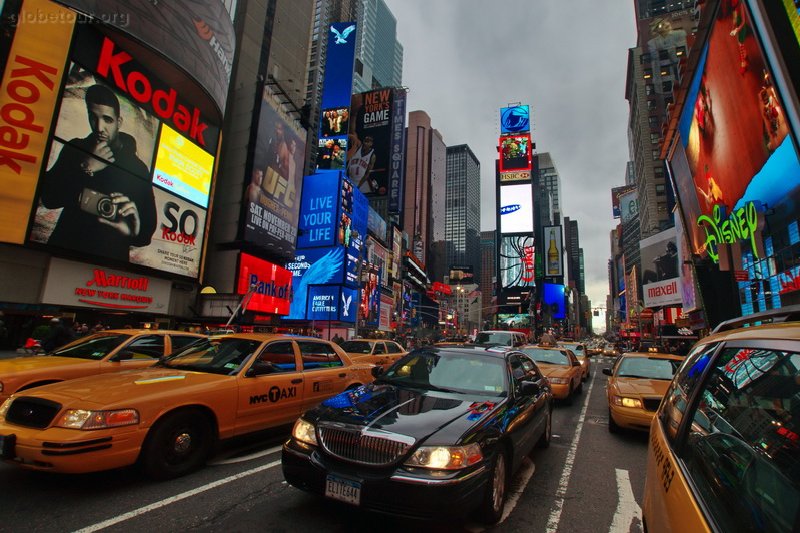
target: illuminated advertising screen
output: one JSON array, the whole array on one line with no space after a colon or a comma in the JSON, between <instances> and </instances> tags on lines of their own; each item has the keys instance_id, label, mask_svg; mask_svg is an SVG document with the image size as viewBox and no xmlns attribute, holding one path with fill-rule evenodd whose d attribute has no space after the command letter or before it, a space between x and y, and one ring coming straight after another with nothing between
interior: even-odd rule
<instances>
[{"instance_id":1,"label":"illuminated advertising screen","mask_svg":"<svg viewBox=\"0 0 800 533\"><path fill-rule=\"evenodd\" d=\"M497 320L498 324L505 328L529 328L531 325L530 314L519 314L497 313Z\"/></svg>"},{"instance_id":2,"label":"illuminated advertising screen","mask_svg":"<svg viewBox=\"0 0 800 533\"><path fill-rule=\"evenodd\" d=\"M500 172L521 171L531 171L531 137L528 133L523 135L515 135L500 137L499 141L500 145Z\"/></svg>"},{"instance_id":3,"label":"illuminated advertising screen","mask_svg":"<svg viewBox=\"0 0 800 533\"><path fill-rule=\"evenodd\" d=\"M353 95L351 105L353 118L350 123L349 150L347 154L347 174L357 188L368 196L386 196L389 184L392 131L391 123L394 89L386 88Z\"/></svg>"},{"instance_id":4,"label":"illuminated advertising screen","mask_svg":"<svg viewBox=\"0 0 800 533\"><path fill-rule=\"evenodd\" d=\"M716 263L719 259L718 244L741 243L746 254L751 252L756 260L760 258L762 242L759 214L768 205L770 213L769 222L773 232L796 220L796 199L800 190L800 165L790 134L783 101L759 46L752 21L743 1L733 9L719 9L707 42L699 58L696 74L689 88L678 126L685 153L676 155L670 162L687 222L692 228L692 253L706 254ZM723 231L727 226L742 225L737 232Z\"/></svg>"},{"instance_id":5,"label":"illuminated advertising screen","mask_svg":"<svg viewBox=\"0 0 800 533\"><path fill-rule=\"evenodd\" d=\"M474 270L472 265L449 265L449 284L471 284L475 282L474 275Z\"/></svg>"},{"instance_id":6,"label":"illuminated advertising screen","mask_svg":"<svg viewBox=\"0 0 800 533\"><path fill-rule=\"evenodd\" d=\"M308 320L339 320L341 304L341 286L335 285L313 285L309 287L306 316Z\"/></svg>"},{"instance_id":7,"label":"illuminated advertising screen","mask_svg":"<svg viewBox=\"0 0 800 533\"><path fill-rule=\"evenodd\" d=\"M640 241L640 257L642 272L642 280L643 294L645 307L652 307L682 303L679 279L680 272L679 268L677 238L674 227Z\"/></svg>"},{"instance_id":8,"label":"illuminated advertising screen","mask_svg":"<svg viewBox=\"0 0 800 533\"><path fill-rule=\"evenodd\" d=\"M542 254L544 254L544 276L549 277L564 276L563 264L562 226L545 226L543 234L544 238Z\"/></svg>"},{"instance_id":9,"label":"illuminated advertising screen","mask_svg":"<svg viewBox=\"0 0 800 533\"><path fill-rule=\"evenodd\" d=\"M391 154L389 166L388 212L394 214L400 213L402 209L405 177L405 160L406 126L405 128L407 94L405 89L399 88L395 90L392 111L392 119Z\"/></svg>"},{"instance_id":10,"label":"illuminated advertising screen","mask_svg":"<svg viewBox=\"0 0 800 533\"><path fill-rule=\"evenodd\" d=\"M342 286L340 296L341 300L339 320L343 322L355 323L358 316L358 290L353 288L343 287Z\"/></svg>"},{"instance_id":11,"label":"illuminated advertising screen","mask_svg":"<svg viewBox=\"0 0 800 533\"><path fill-rule=\"evenodd\" d=\"M360 312L359 315L364 321L365 325L372 326L377 326L379 321L381 300L380 295L380 289L381 269L378 265L370 264L361 272L364 280L362 287L361 294Z\"/></svg>"},{"instance_id":12,"label":"illuminated advertising screen","mask_svg":"<svg viewBox=\"0 0 800 533\"><path fill-rule=\"evenodd\" d=\"M533 236L502 236L500 243L500 285L503 289L515 287L534 287L536 275L535 270L535 242Z\"/></svg>"},{"instance_id":13,"label":"illuminated advertising screen","mask_svg":"<svg viewBox=\"0 0 800 533\"><path fill-rule=\"evenodd\" d=\"M22 21L31 16L41 16L58 22L47 26L47 39L43 38L43 27L39 24L18 24L13 33L14 37L0 88L0 109L17 109L16 113L8 113L0 116L0 131L8 132L1 140L3 157L0 161L3 182L0 188L0 241L18 244L25 243L28 218L34 205L37 182L43 165L50 130L71 39L74 24L67 23L72 12L48 0L25 0L19 15ZM43 66L41 71L26 71L30 63ZM23 114L28 127L20 128L20 118ZM39 77L32 74L46 71L48 75Z\"/></svg>"},{"instance_id":14,"label":"illuminated advertising screen","mask_svg":"<svg viewBox=\"0 0 800 533\"><path fill-rule=\"evenodd\" d=\"M565 299L565 286L560 284L547 283L543 283L542 292L542 301L543 307L547 307L546 311L554 319L562 319L566 318Z\"/></svg>"},{"instance_id":15,"label":"illuminated advertising screen","mask_svg":"<svg viewBox=\"0 0 800 533\"><path fill-rule=\"evenodd\" d=\"M364 243L367 233L369 204L367 199L358 189L353 189L352 200L352 210L349 215L343 214L349 218L350 228L350 237L347 246L345 271L346 269L345 284L354 287L358 287L357 273L359 257L363 252ZM342 226L340 226L340 234L346 237L346 232L342 230Z\"/></svg>"},{"instance_id":16,"label":"illuminated advertising screen","mask_svg":"<svg viewBox=\"0 0 800 533\"><path fill-rule=\"evenodd\" d=\"M332 246L335 241L335 231L337 227L337 214L340 201L340 183L329 175L318 173L305 177L300 212L300 218L298 227L297 248L300 249L323 246Z\"/></svg>"},{"instance_id":17,"label":"illuminated advertising screen","mask_svg":"<svg viewBox=\"0 0 800 533\"><path fill-rule=\"evenodd\" d=\"M620 219L623 224L632 220L638 216L638 191L634 188L628 190L619 196L619 207Z\"/></svg>"},{"instance_id":18,"label":"illuminated advertising screen","mask_svg":"<svg viewBox=\"0 0 800 533\"><path fill-rule=\"evenodd\" d=\"M29 241L53 248L123 264L132 263L195 279L200 276L211 174L219 136L219 128L171 87L157 78L107 36L84 24L77 26L58 115L49 148L48 161L40 179L38 205L32 216Z\"/></svg>"},{"instance_id":19,"label":"illuminated advertising screen","mask_svg":"<svg viewBox=\"0 0 800 533\"><path fill-rule=\"evenodd\" d=\"M371 232L382 242L386 242L387 226L386 222L380 215L380 214L371 207L369 207L368 214L368 230Z\"/></svg>"},{"instance_id":20,"label":"illuminated advertising screen","mask_svg":"<svg viewBox=\"0 0 800 533\"><path fill-rule=\"evenodd\" d=\"M503 185L499 187L500 192L499 225L501 234L518 233L529 233L533 231L534 217L534 213L532 191L532 186L529 182L528 184L508 185Z\"/></svg>"},{"instance_id":21,"label":"illuminated advertising screen","mask_svg":"<svg viewBox=\"0 0 800 533\"><path fill-rule=\"evenodd\" d=\"M612 188L611 192L612 200L612 214L613 218L621 218L621 214L620 197L630 192L636 188L627 184L626 186Z\"/></svg>"},{"instance_id":22,"label":"illuminated advertising screen","mask_svg":"<svg viewBox=\"0 0 800 533\"><path fill-rule=\"evenodd\" d=\"M309 286L314 285L324 285L341 283L343 275L344 255L344 247L332 247L298 250L295 260L286 264L286 269L292 273L292 301L287 319L306 320L306 305L309 295Z\"/></svg>"},{"instance_id":23,"label":"illuminated advertising screen","mask_svg":"<svg viewBox=\"0 0 800 533\"><path fill-rule=\"evenodd\" d=\"M528 105L518 105L502 108L501 107L500 114L501 134L510 134L526 132L530 131L530 109Z\"/></svg>"},{"instance_id":24,"label":"illuminated advertising screen","mask_svg":"<svg viewBox=\"0 0 800 533\"><path fill-rule=\"evenodd\" d=\"M347 138L321 138L318 140L317 163L317 171L333 170L337 171L345 169L345 163L348 144Z\"/></svg>"},{"instance_id":25,"label":"illuminated advertising screen","mask_svg":"<svg viewBox=\"0 0 800 533\"><path fill-rule=\"evenodd\" d=\"M168 126L164 124L161 129L158 145L153 182L171 192L204 208L208 207L208 202L212 176L214 168L214 157L200 148Z\"/></svg>"},{"instance_id":26,"label":"illuminated advertising screen","mask_svg":"<svg viewBox=\"0 0 800 533\"><path fill-rule=\"evenodd\" d=\"M340 137L348 132L349 116L349 107L322 110L321 127L321 136L325 138L332 137Z\"/></svg>"},{"instance_id":27,"label":"illuminated advertising screen","mask_svg":"<svg viewBox=\"0 0 800 533\"><path fill-rule=\"evenodd\" d=\"M237 289L237 294L244 295L250 290L254 290L245 310L274 314L285 315L289 313L292 272L282 267L265 260L241 252L240 256Z\"/></svg>"},{"instance_id":28,"label":"illuminated advertising screen","mask_svg":"<svg viewBox=\"0 0 800 533\"><path fill-rule=\"evenodd\" d=\"M251 176L245 192L244 207L245 205L243 239L287 260L293 257L298 224L302 186L302 174L306 141L306 130L301 127L283 110L280 96L273 94L270 87L266 86L261 100Z\"/></svg>"}]
</instances>

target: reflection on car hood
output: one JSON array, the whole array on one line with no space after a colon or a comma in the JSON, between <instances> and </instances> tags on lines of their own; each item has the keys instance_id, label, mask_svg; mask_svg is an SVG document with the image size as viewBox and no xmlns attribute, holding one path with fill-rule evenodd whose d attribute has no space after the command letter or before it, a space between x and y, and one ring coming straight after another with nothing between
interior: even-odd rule
<instances>
[{"instance_id":1,"label":"reflection on car hood","mask_svg":"<svg viewBox=\"0 0 800 533\"><path fill-rule=\"evenodd\" d=\"M670 381L638 378L623 378L615 379L615 385L620 394L625 395L636 395L652 397L657 396L663 397L670 385Z\"/></svg>"},{"instance_id":2,"label":"reflection on car hood","mask_svg":"<svg viewBox=\"0 0 800 533\"><path fill-rule=\"evenodd\" d=\"M33 356L31 357L20 357L0 360L0 376L5 376L11 373L23 372L33 370L45 369L84 364L96 364L99 362L87 359L79 358L52 356Z\"/></svg>"},{"instance_id":3,"label":"reflection on car hood","mask_svg":"<svg viewBox=\"0 0 800 533\"><path fill-rule=\"evenodd\" d=\"M235 378L215 374L156 368L148 368L80 378L35 388L28 395L24 391L18 394L45 398L62 403L69 403L75 400L89 402L99 405L110 405L120 402L132 402L149 394L163 395L165 392L179 394L192 388Z\"/></svg>"},{"instance_id":4,"label":"reflection on car hood","mask_svg":"<svg viewBox=\"0 0 800 533\"><path fill-rule=\"evenodd\" d=\"M327 421L384 430L412 437L418 442L436 433L441 431L441 442L455 442L472 427L503 411L506 405L506 398L473 394L450 393L402 387L387 384L373 383L351 391L346 391L327 400L303 416L311 422Z\"/></svg>"}]
</instances>

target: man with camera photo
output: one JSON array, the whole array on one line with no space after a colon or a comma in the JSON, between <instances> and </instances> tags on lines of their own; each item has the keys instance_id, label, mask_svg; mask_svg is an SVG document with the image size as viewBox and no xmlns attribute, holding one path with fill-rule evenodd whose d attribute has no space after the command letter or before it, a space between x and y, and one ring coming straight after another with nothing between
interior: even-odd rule
<instances>
[{"instance_id":1,"label":"man with camera photo","mask_svg":"<svg viewBox=\"0 0 800 533\"><path fill-rule=\"evenodd\" d=\"M47 209L63 208L47 243L54 246L128 262L130 246L147 246L150 242L157 223L155 200L148 166L138 157L136 138L119 130L123 122L120 113L120 103L113 91L102 85L97 84L86 88L85 101L91 132L86 138L75 138L64 145L53 167L47 171L43 180L40 200Z\"/></svg>"}]
</instances>

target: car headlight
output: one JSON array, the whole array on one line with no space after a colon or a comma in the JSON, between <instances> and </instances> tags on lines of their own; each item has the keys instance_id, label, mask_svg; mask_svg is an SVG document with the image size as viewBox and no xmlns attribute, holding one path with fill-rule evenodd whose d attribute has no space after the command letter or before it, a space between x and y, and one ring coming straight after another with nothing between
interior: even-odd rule
<instances>
[{"instance_id":1,"label":"car headlight","mask_svg":"<svg viewBox=\"0 0 800 533\"><path fill-rule=\"evenodd\" d=\"M558 377L554 377L552 378L548 378L548 381L553 384L567 384L571 383L569 378Z\"/></svg>"},{"instance_id":2,"label":"car headlight","mask_svg":"<svg viewBox=\"0 0 800 533\"><path fill-rule=\"evenodd\" d=\"M613 396L612 400L615 405L624 407L641 409L643 406L641 400L635 398L631 398L618 396Z\"/></svg>"},{"instance_id":3,"label":"car headlight","mask_svg":"<svg viewBox=\"0 0 800 533\"><path fill-rule=\"evenodd\" d=\"M423 446L417 449L413 455L405 462L405 466L420 467L441 470L458 470L475 464L479 462L483 459L483 455L479 445L475 443L465 446L455 446L451 447L441 446Z\"/></svg>"},{"instance_id":4,"label":"car headlight","mask_svg":"<svg viewBox=\"0 0 800 533\"><path fill-rule=\"evenodd\" d=\"M63 413L54 426L71 429L90 430L103 429L131 425L139 424L139 415L137 411L133 409L127 409L100 411L73 409L69 409Z\"/></svg>"},{"instance_id":5,"label":"car headlight","mask_svg":"<svg viewBox=\"0 0 800 533\"><path fill-rule=\"evenodd\" d=\"M293 438L304 443L317 446L318 444L315 432L315 426L311 423L301 418L299 418L295 423L292 432Z\"/></svg>"}]
</instances>

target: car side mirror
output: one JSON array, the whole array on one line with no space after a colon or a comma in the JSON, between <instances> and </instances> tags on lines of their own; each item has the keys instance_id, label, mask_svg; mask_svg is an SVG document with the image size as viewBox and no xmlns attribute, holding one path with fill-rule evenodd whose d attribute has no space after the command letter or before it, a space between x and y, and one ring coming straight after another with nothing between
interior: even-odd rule
<instances>
[{"instance_id":1,"label":"car side mirror","mask_svg":"<svg viewBox=\"0 0 800 533\"><path fill-rule=\"evenodd\" d=\"M612 370L609 368L603 368L602 371L603 374L608 376L612 376Z\"/></svg>"},{"instance_id":2,"label":"car side mirror","mask_svg":"<svg viewBox=\"0 0 800 533\"><path fill-rule=\"evenodd\" d=\"M126 360L130 360L134 358L134 352L133 352L129 350L122 350L113 357L113 361L117 362Z\"/></svg>"},{"instance_id":3,"label":"car side mirror","mask_svg":"<svg viewBox=\"0 0 800 533\"><path fill-rule=\"evenodd\" d=\"M521 381L520 391L521 395L534 396L538 395L541 391L541 387L537 383L530 381Z\"/></svg>"},{"instance_id":4,"label":"car side mirror","mask_svg":"<svg viewBox=\"0 0 800 533\"><path fill-rule=\"evenodd\" d=\"M371 370L371 372L372 376L376 378L383 374L385 369L381 366L374 366Z\"/></svg>"},{"instance_id":5,"label":"car side mirror","mask_svg":"<svg viewBox=\"0 0 800 533\"><path fill-rule=\"evenodd\" d=\"M252 377L269 374L275 372L275 367L271 362L263 361L256 361L248 370L245 375L247 377Z\"/></svg>"}]
</instances>

